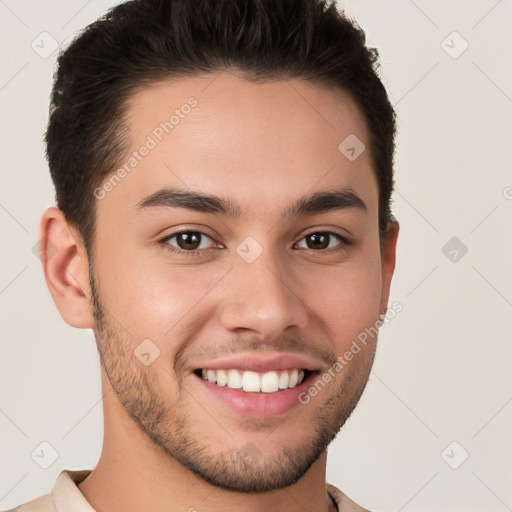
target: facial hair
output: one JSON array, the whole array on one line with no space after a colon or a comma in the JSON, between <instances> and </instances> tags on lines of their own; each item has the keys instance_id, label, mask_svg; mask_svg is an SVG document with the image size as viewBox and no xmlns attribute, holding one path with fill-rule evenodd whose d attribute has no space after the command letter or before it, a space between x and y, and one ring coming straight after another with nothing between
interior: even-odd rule
<instances>
[{"instance_id":1,"label":"facial hair","mask_svg":"<svg viewBox=\"0 0 512 512\"><path fill-rule=\"evenodd\" d=\"M108 312L100 300L93 274L90 268L91 306L96 323L95 334L101 364L122 407L137 426L150 440L166 454L202 480L217 488L240 493L262 493L287 487L301 479L334 439L356 406L365 388L374 358L374 350L368 345L365 355L361 352L337 376L335 384L318 392L323 403L316 406L318 413L310 416L314 426L307 438L302 435L302 425L297 425L297 443L292 446L283 446L269 454L263 454L254 443L248 441L242 447L230 448L214 445L205 438L205 433L197 430L189 412L193 402L177 377L179 397L176 401L169 401L169 395L157 378L157 372L152 365L144 366L132 353L137 344L127 332ZM268 422L244 418L245 431L256 432L267 426Z\"/></svg>"}]
</instances>

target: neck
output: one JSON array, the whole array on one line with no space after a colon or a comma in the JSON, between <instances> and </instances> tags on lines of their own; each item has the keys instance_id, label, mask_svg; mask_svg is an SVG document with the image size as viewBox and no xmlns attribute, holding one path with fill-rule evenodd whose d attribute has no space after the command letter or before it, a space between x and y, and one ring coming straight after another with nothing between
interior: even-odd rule
<instances>
[{"instance_id":1,"label":"neck","mask_svg":"<svg viewBox=\"0 0 512 512\"><path fill-rule=\"evenodd\" d=\"M213 486L198 477L155 445L123 412L112 390L104 399L104 441L101 455L97 465L88 477L78 484L78 488L94 509L99 512L134 512L142 510L154 510L169 512L187 511L216 512L237 508L246 512L295 512L299 509L323 512L335 512L336 508L326 492L326 451L321 455L299 481L288 487L258 494L246 494L224 490Z\"/></svg>"}]
</instances>

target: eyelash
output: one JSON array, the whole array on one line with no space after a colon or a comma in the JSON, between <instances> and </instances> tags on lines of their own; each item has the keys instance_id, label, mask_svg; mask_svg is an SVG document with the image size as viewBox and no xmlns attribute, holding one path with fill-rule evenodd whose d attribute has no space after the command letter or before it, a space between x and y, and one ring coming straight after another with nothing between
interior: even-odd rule
<instances>
[{"instance_id":1,"label":"eyelash","mask_svg":"<svg viewBox=\"0 0 512 512\"><path fill-rule=\"evenodd\" d=\"M165 246L165 249L172 253L181 255L192 256L196 256L202 252L212 250L210 249L197 249L189 251L176 248L168 243L171 239L184 233L190 233L199 234L206 237L215 242L211 237L201 231L189 230L182 230L166 236L157 242ZM318 231L314 231L307 234L299 240L299 242L309 236L315 234L327 234L335 237L339 239L340 243L336 246L334 248L318 250L308 249L308 250L319 253L330 253L345 250L354 243L337 232L326 230L320 230Z\"/></svg>"}]
</instances>

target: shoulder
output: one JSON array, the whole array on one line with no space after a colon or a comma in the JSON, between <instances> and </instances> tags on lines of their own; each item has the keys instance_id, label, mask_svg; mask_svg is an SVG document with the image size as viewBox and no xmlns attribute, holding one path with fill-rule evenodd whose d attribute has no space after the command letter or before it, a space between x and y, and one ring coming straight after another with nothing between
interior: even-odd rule
<instances>
[{"instance_id":1,"label":"shoulder","mask_svg":"<svg viewBox=\"0 0 512 512\"><path fill-rule=\"evenodd\" d=\"M326 483L326 487L328 492L334 499L338 507L339 512L370 512L368 509L364 508L356 503L352 500L340 490L332 484Z\"/></svg>"},{"instance_id":2,"label":"shoulder","mask_svg":"<svg viewBox=\"0 0 512 512\"><path fill-rule=\"evenodd\" d=\"M61 471L53 486L52 490L48 493L4 512L59 512L64 511L79 510L83 512L94 512L94 510L88 503L76 485L90 474L91 470L65 470Z\"/></svg>"},{"instance_id":3,"label":"shoulder","mask_svg":"<svg viewBox=\"0 0 512 512\"><path fill-rule=\"evenodd\" d=\"M55 512L55 510L51 493L44 495L39 497L18 506L16 508L5 511L6 512Z\"/></svg>"}]
</instances>

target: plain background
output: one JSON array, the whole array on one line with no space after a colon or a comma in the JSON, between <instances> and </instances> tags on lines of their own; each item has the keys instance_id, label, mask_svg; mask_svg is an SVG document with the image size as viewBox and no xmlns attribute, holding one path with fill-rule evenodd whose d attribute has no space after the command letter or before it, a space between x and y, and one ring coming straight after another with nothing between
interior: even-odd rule
<instances>
[{"instance_id":1,"label":"plain background","mask_svg":"<svg viewBox=\"0 0 512 512\"><path fill-rule=\"evenodd\" d=\"M329 450L327 478L357 502L375 511L512 511L512 385L511 381L512 245L512 142L511 1L349 0L341 3L367 32L369 44L377 46L381 55L382 77L398 115L399 135L397 142L394 212L401 224L397 265L390 302L400 301L404 309L382 329L374 369L361 402ZM100 454L103 433L99 361L92 332L72 328L63 322L46 287L39 259L34 253L41 211L55 203L42 141L47 119L50 89L56 54L39 55L51 50L52 38L60 45L114 4L108 0L0 0L0 56L1 154L0 221L2 245L0 271L1 350L0 363L0 508L7 509L49 492L61 469L94 468ZM45 470L30 456L45 441L55 449L59 457Z\"/></svg>"}]
</instances>

